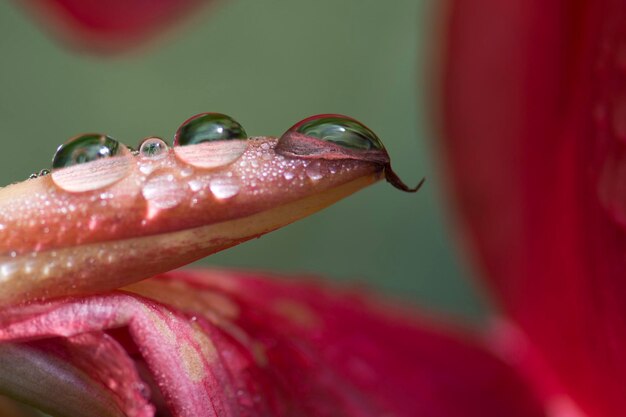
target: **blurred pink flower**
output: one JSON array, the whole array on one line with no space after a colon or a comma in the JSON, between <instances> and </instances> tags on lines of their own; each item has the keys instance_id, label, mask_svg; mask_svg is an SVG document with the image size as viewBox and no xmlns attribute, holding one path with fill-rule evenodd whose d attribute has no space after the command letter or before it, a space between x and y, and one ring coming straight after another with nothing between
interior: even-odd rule
<instances>
[{"instance_id":1,"label":"blurred pink flower","mask_svg":"<svg viewBox=\"0 0 626 417\"><path fill-rule=\"evenodd\" d=\"M57 36L74 47L92 52L113 53L124 51L145 43L168 32L169 28L204 5L210 4L213 0L28 0L21 3Z\"/></svg>"}]
</instances>

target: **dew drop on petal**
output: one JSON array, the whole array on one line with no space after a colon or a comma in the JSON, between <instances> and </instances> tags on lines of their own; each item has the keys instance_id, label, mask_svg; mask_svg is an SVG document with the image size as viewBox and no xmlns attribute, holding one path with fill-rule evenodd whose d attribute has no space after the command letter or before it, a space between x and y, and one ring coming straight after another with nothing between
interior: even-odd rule
<instances>
[{"instance_id":1,"label":"dew drop on petal","mask_svg":"<svg viewBox=\"0 0 626 417\"><path fill-rule=\"evenodd\" d=\"M142 194L149 204L151 209L167 209L175 207L181 203L185 196L185 189L181 184L173 173L169 172L159 172L149 178L144 185L142 190Z\"/></svg>"},{"instance_id":2,"label":"dew drop on petal","mask_svg":"<svg viewBox=\"0 0 626 417\"><path fill-rule=\"evenodd\" d=\"M203 187L203 182L196 179L195 179L188 181L188 185L191 190L191 191L196 192L200 191Z\"/></svg>"},{"instance_id":3,"label":"dew drop on petal","mask_svg":"<svg viewBox=\"0 0 626 417\"><path fill-rule=\"evenodd\" d=\"M178 129L175 135L174 142L174 146L184 146L213 141L247 139L247 134L242 125L231 117L220 113L201 113L186 120Z\"/></svg>"},{"instance_id":4,"label":"dew drop on petal","mask_svg":"<svg viewBox=\"0 0 626 417\"><path fill-rule=\"evenodd\" d=\"M192 168L188 166L181 169L180 172L181 177L190 177L194 172Z\"/></svg>"},{"instance_id":5,"label":"dew drop on petal","mask_svg":"<svg viewBox=\"0 0 626 417\"><path fill-rule=\"evenodd\" d=\"M129 174L134 162L132 155L126 147L108 136L100 134L85 134L73 138L59 147L54 157L51 178L58 187L69 192L83 192L97 190L110 185L124 178Z\"/></svg>"},{"instance_id":6,"label":"dew drop on petal","mask_svg":"<svg viewBox=\"0 0 626 417\"><path fill-rule=\"evenodd\" d=\"M211 179L209 187L214 196L219 200L223 200L231 198L235 196L239 193L240 189L239 181L236 178L220 176Z\"/></svg>"},{"instance_id":7,"label":"dew drop on petal","mask_svg":"<svg viewBox=\"0 0 626 417\"><path fill-rule=\"evenodd\" d=\"M370 129L360 122L350 117L337 114L322 114L307 118L297 123L286 132L283 137L295 132L307 136L317 138L324 141L331 142L349 149L364 150L384 149L384 146L376 134Z\"/></svg>"},{"instance_id":8,"label":"dew drop on petal","mask_svg":"<svg viewBox=\"0 0 626 417\"><path fill-rule=\"evenodd\" d=\"M143 140L140 145L139 151L139 155L143 158L155 160L159 160L165 158L168 152L168 146L166 142L161 139L157 137L151 137Z\"/></svg>"},{"instance_id":9,"label":"dew drop on petal","mask_svg":"<svg viewBox=\"0 0 626 417\"><path fill-rule=\"evenodd\" d=\"M154 170L158 168L157 165L150 163L143 163L139 165L139 169L143 174L148 175L155 171Z\"/></svg>"},{"instance_id":10,"label":"dew drop on petal","mask_svg":"<svg viewBox=\"0 0 626 417\"><path fill-rule=\"evenodd\" d=\"M306 167L306 174L308 178L314 181L320 180L323 176L322 168L318 162L315 162Z\"/></svg>"}]
</instances>

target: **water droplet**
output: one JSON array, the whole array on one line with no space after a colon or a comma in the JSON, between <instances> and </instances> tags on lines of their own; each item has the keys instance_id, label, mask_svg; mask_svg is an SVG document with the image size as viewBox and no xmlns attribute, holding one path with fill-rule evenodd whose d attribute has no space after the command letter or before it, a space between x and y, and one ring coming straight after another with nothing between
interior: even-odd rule
<instances>
[{"instance_id":1,"label":"water droplet","mask_svg":"<svg viewBox=\"0 0 626 417\"><path fill-rule=\"evenodd\" d=\"M158 160L162 159L166 157L168 152L168 146L166 142L161 139L157 137L150 137L145 139L141 142L139 150L139 154L142 158L146 158L154 160Z\"/></svg>"},{"instance_id":2,"label":"water droplet","mask_svg":"<svg viewBox=\"0 0 626 417\"><path fill-rule=\"evenodd\" d=\"M290 128L281 138L286 137L292 133L296 133L334 143L346 148L360 150L381 150L385 148L382 143L375 133L364 125L356 120L346 116L335 114L323 114L310 117L299 122Z\"/></svg>"},{"instance_id":3,"label":"water droplet","mask_svg":"<svg viewBox=\"0 0 626 417\"><path fill-rule=\"evenodd\" d=\"M17 269L16 265L10 262L3 262L0 266L0 281L6 280L12 276L16 271Z\"/></svg>"},{"instance_id":4,"label":"water droplet","mask_svg":"<svg viewBox=\"0 0 626 417\"><path fill-rule=\"evenodd\" d=\"M152 173L157 168L158 168L156 164L150 163L143 163L145 164L140 164L139 169L143 174L148 175Z\"/></svg>"},{"instance_id":5,"label":"water droplet","mask_svg":"<svg viewBox=\"0 0 626 417\"><path fill-rule=\"evenodd\" d=\"M118 382L114 379L112 378L108 378L107 383L108 388L113 391L116 390L118 386Z\"/></svg>"},{"instance_id":6,"label":"water droplet","mask_svg":"<svg viewBox=\"0 0 626 417\"><path fill-rule=\"evenodd\" d=\"M180 172L181 177L188 177L192 175L194 171L193 170L191 167L185 167L181 169Z\"/></svg>"},{"instance_id":7,"label":"water droplet","mask_svg":"<svg viewBox=\"0 0 626 417\"><path fill-rule=\"evenodd\" d=\"M52 179L55 184L62 189L69 192L82 192L96 190L111 185L127 176L134 162L132 155L125 146L110 137L99 134L88 134L75 137L59 147L53 159Z\"/></svg>"},{"instance_id":8,"label":"water droplet","mask_svg":"<svg viewBox=\"0 0 626 417\"><path fill-rule=\"evenodd\" d=\"M189 188L194 192L197 192L203 188L203 182L200 181L196 179L192 180L191 179L188 183Z\"/></svg>"},{"instance_id":9,"label":"water droplet","mask_svg":"<svg viewBox=\"0 0 626 417\"><path fill-rule=\"evenodd\" d=\"M237 195L240 190L240 186L238 181L234 178L230 177L226 177L220 176L211 179L210 184L210 189L213 194L217 199L222 200L231 198Z\"/></svg>"},{"instance_id":10,"label":"water droplet","mask_svg":"<svg viewBox=\"0 0 626 417\"><path fill-rule=\"evenodd\" d=\"M247 134L241 125L232 118L226 115L218 113L201 113L190 118L183 123L176 132L174 142L174 146L185 146L207 142L240 139L247 139Z\"/></svg>"},{"instance_id":11,"label":"water droplet","mask_svg":"<svg viewBox=\"0 0 626 417\"><path fill-rule=\"evenodd\" d=\"M320 164L316 162L309 165L305 170L307 175L311 180L315 181L320 180L323 176L322 168L321 168Z\"/></svg>"},{"instance_id":12,"label":"water droplet","mask_svg":"<svg viewBox=\"0 0 626 417\"><path fill-rule=\"evenodd\" d=\"M149 202L151 209L167 209L179 205L185 196L185 188L182 186L173 173L169 172L159 172L148 179L144 185L142 191L144 198Z\"/></svg>"},{"instance_id":13,"label":"water droplet","mask_svg":"<svg viewBox=\"0 0 626 417\"><path fill-rule=\"evenodd\" d=\"M289 171L285 171L283 174L284 178L287 180L292 180L294 178L295 174L293 172Z\"/></svg>"}]
</instances>

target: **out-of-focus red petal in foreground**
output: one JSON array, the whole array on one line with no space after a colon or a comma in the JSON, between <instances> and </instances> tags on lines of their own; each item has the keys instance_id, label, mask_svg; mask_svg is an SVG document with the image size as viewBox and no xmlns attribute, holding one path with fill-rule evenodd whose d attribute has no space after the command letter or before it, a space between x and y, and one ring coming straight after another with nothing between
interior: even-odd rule
<instances>
[{"instance_id":1,"label":"out-of-focus red petal in foreground","mask_svg":"<svg viewBox=\"0 0 626 417\"><path fill-rule=\"evenodd\" d=\"M57 35L72 45L90 51L111 53L129 49L164 33L175 23L200 6L211 2L209 0L50 0L28 0L21 3Z\"/></svg>"},{"instance_id":2,"label":"out-of-focus red petal in foreground","mask_svg":"<svg viewBox=\"0 0 626 417\"><path fill-rule=\"evenodd\" d=\"M566 391L591 417L623 415L626 403L626 280L626 3L616 0L547 2L542 0L479 0L471 2L453 0L448 23L443 92L443 110L447 155L457 202L476 254L504 308L522 328L557 374Z\"/></svg>"},{"instance_id":3,"label":"out-of-focus red petal in foreground","mask_svg":"<svg viewBox=\"0 0 626 417\"><path fill-rule=\"evenodd\" d=\"M0 364L10 367L11 381L0 380L0 389L17 391L51 411L80 416L82 403L93 416L150 416L154 412L149 400L161 411L167 403L171 415L183 417L214 416L388 416L409 417L481 416L542 417L541 407L513 370L492 355L477 341L463 335L447 335L430 325L356 293L325 288L310 281L291 282L281 278L229 272L173 272L105 295L71 298L6 309L0 316Z\"/></svg>"}]
</instances>

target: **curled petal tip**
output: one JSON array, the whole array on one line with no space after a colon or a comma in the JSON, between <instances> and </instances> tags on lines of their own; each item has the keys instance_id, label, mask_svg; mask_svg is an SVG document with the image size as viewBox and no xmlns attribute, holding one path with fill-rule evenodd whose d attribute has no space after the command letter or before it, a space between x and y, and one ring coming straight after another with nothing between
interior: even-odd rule
<instances>
[{"instance_id":1,"label":"curled petal tip","mask_svg":"<svg viewBox=\"0 0 626 417\"><path fill-rule=\"evenodd\" d=\"M393 170L388 162L385 166L385 178L387 182L388 182L396 188L402 191L410 193L415 193L421 188L424 183L426 179L425 177L421 179L419 183L414 187L412 188L405 184Z\"/></svg>"}]
</instances>

